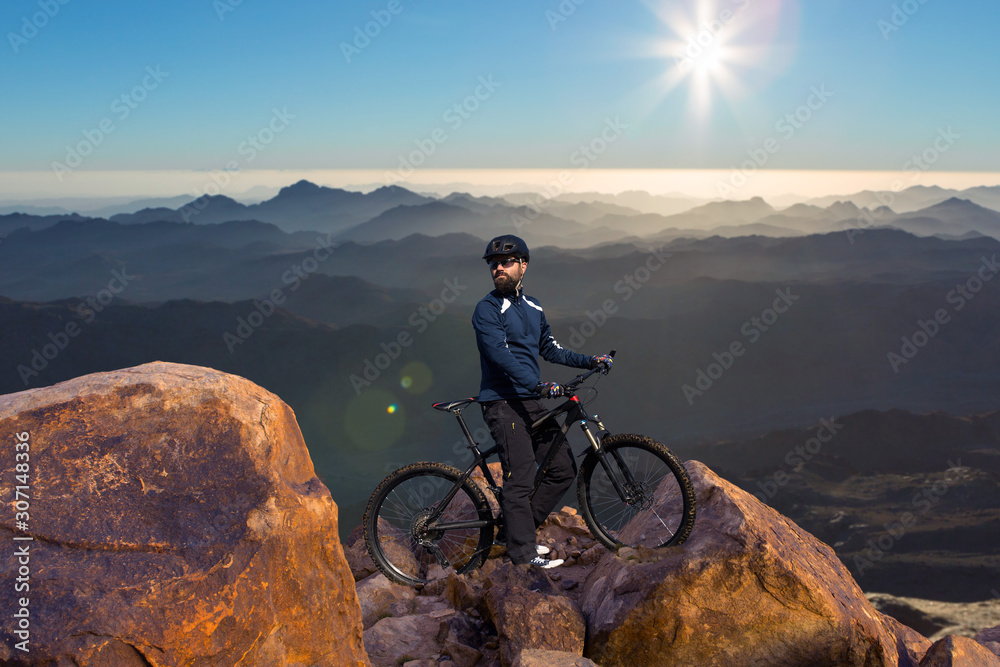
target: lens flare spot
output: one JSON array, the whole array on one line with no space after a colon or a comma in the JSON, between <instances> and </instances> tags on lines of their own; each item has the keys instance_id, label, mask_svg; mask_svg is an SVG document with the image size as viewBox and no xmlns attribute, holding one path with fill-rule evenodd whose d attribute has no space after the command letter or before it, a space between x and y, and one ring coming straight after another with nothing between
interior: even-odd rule
<instances>
[{"instance_id":1,"label":"lens flare spot","mask_svg":"<svg viewBox=\"0 0 1000 667\"><path fill-rule=\"evenodd\" d=\"M422 394L428 390L433 384L433 374L428 365L422 362L410 362L400 370L400 383L401 387L411 394Z\"/></svg>"},{"instance_id":2,"label":"lens flare spot","mask_svg":"<svg viewBox=\"0 0 1000 667\"><path fill-rule=\"evenodd\" d=\"M344 416L344 427L353 445L362 451L382 451L394 445L404 434L406 423L406 408L393 395L385 391L373 387L367 389L348 403Z\"/></svg>"}]
</instances>

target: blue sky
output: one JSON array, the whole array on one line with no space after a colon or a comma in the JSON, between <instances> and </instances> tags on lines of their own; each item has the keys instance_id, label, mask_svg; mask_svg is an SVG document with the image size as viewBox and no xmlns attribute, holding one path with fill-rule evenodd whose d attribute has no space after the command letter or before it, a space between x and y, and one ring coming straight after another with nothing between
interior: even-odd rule
<instances>
[{"instance_id":1,"label":"blue sky","mask_svg":"<svg viewBox=\"0 0 1000 667\"><path fill-rule=\"evenodd\" d=\"M908 159L932 147L941 130L951 129L952 140L931 166L933 171L999 171L1000 127L996 122L1000 50L994 43L1000 3L893 2L878 0L735 0L668 2L616 2L593 0L422 3L414 0L266 3L255 0L104 1L12 0L0 8L4 40L0 53L6 122L0 154L0 171L49 173L81 142L94 143L78 170L211 170L235 161L243 169L395 169L416 150L423 169L565 168L580 159L579 149L605 136L607 149L586 161L602 169L732 169L768 146L765 169L902 170ZM696 59L690 57L699 38L705 47ZM366 27L374 37L355 39ZM246 141L257 136L259 151Z\"/></svg>"}]
</instances>

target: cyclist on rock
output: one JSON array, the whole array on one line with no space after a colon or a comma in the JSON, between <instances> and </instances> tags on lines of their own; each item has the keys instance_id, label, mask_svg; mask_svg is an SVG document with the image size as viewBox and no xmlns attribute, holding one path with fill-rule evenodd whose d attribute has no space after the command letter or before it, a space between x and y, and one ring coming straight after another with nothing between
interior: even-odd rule
<instances>
[{"instance_id":1,"label":"cyclist on rock","mask_svg":"<svg viewBox=\"0 0 1000 667\"><path fill-rule=\"evenodd\" d=\"M576 465L569 447L562 448L551 464L535 495L531 497L536 467L560 432L555 422L531 435L531 424L548 410L537 398L559 398L564 390L558 383L540 381L539 354L547 361L573 367L610 369L613 360L607 355L590 357L563 348L555 341L538 300L523 294L522 280L529 261L529 249L522 239L513 235L502 235L489 242L483 257L489 265L495 288L478 303L472 319L480 355L482 378L478 400L482 405L484 419L497 446L504 477L502 501L506 524L507 552L513 562L549 568L562 564L562 560L547 560L548 548L536 544L535 532L570 486L576 475Z\"/></svg>"}]
</instances>

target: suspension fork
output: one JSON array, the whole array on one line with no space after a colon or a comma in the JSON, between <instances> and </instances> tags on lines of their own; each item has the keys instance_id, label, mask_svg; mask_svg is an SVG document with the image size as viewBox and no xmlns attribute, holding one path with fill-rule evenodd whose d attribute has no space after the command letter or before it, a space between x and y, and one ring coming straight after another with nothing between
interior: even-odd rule
<instances>
[{"instance_id":1,"label":"suspension fork","mask_svg":"<svg viewBox=\"0 0 1000 667\"><path fill-rule=\"evenodd\" d=\"M634 486L634 480L629 469L617 451L612 452L619 471L626 477L624 487L613 467L607 459L608 454L594 435L588 426L586 418L581 418L578 423L592 447L601 465L605 471L613 487L621 500L626 503L630 503L634 500L632 494L625 488ZM604 431L603 425L598 419L597 423L599 428Z\"/></svg>"}]
</instances>

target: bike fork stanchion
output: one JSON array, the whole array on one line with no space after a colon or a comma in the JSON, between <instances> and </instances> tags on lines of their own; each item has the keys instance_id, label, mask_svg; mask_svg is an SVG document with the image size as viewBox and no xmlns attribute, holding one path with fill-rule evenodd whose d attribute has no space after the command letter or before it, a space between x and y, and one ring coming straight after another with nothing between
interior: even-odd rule
<instances>
[{"instance_id":1,"label":"bike fork stanchion","mask_svg":"<svg viewBox=\"0 0 1000 667\"><path fill-rule=\"evenodd\" d=\"M586 420L580 420L579 424L594 450L613 487L621 500L626 503L630 503L630 497L619 481L618 476L606 460L607 455L588 427Z\"/></svg>"}]
</instances>

